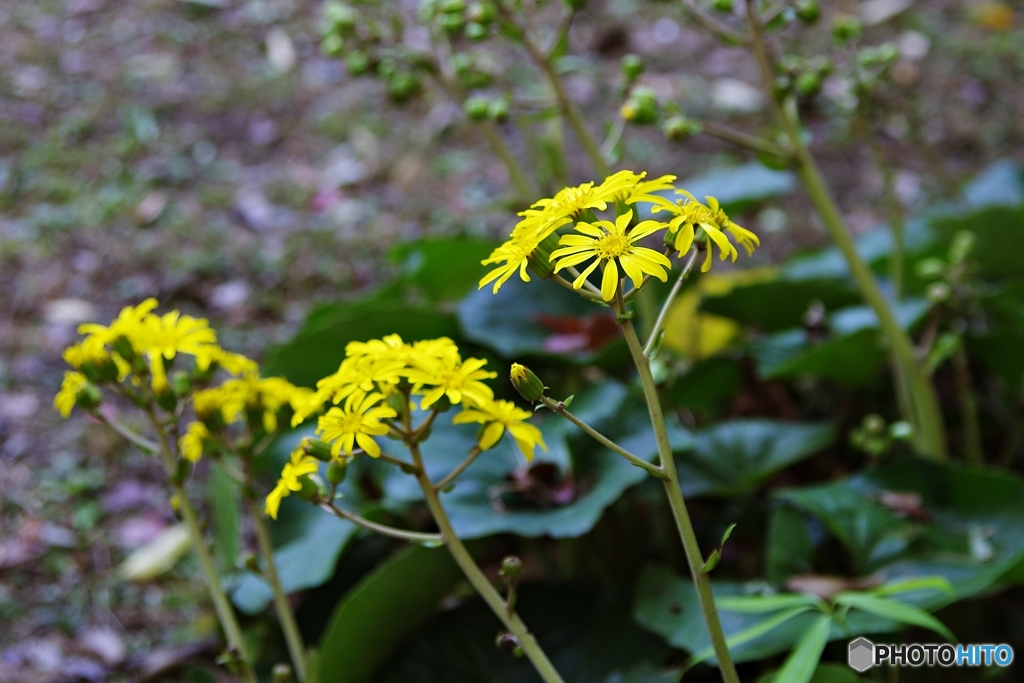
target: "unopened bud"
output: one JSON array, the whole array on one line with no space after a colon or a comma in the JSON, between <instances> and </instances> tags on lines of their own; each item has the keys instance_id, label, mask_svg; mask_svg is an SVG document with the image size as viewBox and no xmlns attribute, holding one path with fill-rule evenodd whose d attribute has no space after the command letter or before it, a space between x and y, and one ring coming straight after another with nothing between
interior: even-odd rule
<instances>
[{"instance_id":1,"label":"unopened bud","mask_svg":"<svg viewBox=\"0 0 1024 683\"><path fill-rule=\"evenodd\" d=\"M949 299L951 292L949 285L944 282L934 282L927 288L926 295L929 301L933 303L942 303Z\"/></svg>"},{"instance_id":2,"label":"unopened bud","mask_svg":"<svg viewBox=\"0 0 1024 683\"><path fill-rule=\"evenodd\" d=\"M793 6L797 17L805 24L810 25L816 23L820 17L821 11L818 0L796 0Z\"/></svg>"},{"instance_id":3,"label":"unopened bud","mask_svg":"<svg viewBox=\"0 0 1024 683\"><path fill-rule=\"evenodd\" d=\"M291 666L287 663L279 662L272 667L272 683L291 683L293 679L293 674Z\"/></svg>"},{"instance_id":4,"label":"unopened bud","mask_svg":"<svg viewBox=\"0 0 1024 683\"><path fill-rule=\"evenodd\" d=\"M714 10L728 13L733 11L734 7L733 0L713 0L712 6Z\"/></svg>"},{"instance_id":5,"label":"unopened bud","mask_svg":"<svg viewBox=\"0 0 1024 683\"><path fill-rule=\"evenodd\" d=\"M331 462L332 458L330 445L318 439L310 437L304 437L300 443L301 447L305 453L325 462Z\"/></svg>"},{"instance_id":6,"label":"unopened bud","mask_svg":"<svg viewBox=\"0 0 1024 683\"><path fill-rule=\"evenodd\" d=\"M813 71L805 71L799 75L796 81L796 88L800 95L807 96L811 96L815 94L821 89L822 83L822 78L820 73Z\"/></svg>"},{"instance_id":7,"label":"unopened bud","mask_svg":"<svg viewBox=\"0 0 1024 683\"><path fill-rule=\"evenodd\" d=\"M421 84L417 76L413 72L401 70L395 72L388 80L387 84L389 97L397 103L403 103L419 92Z\"/></svg>"},{"instance_id":8,"label":"unopened bud","mask_svg":"<svg viewBox=\"0 0 1024 683\"><path fill-rule=\"evenodd\" d=\"M850 42L856 40L860 37L862 28L860 20L852 15L840 14L833 19L832 29L833 37L840 43Z\"/></svg>"},{"instance_id":9,"label":"unopened bud","mask_svg":"<svg viewBox=\"0 0 1024 683\"><path fill-rule=\"evenodd\" d=\"M99 407L103 398L102 393L98 387L91 382L88 382L79 389L76 395L76 406L86 410L93 410Z\"/></svg>"},{"instance_id":10,"label":"unopened bud","mask_svg":"<svg viewBox=\"0 0 1024 683\"><path fill-rule=\"evenodd\" d=\"M674 115L666 119L662 126L662 131L666 137L670 140L679 142L701 133L703 129L702 125L698 122L681 115Z\"/></svg>"},{"instance_id":11,"label":"unopened bud","mask_svg":"<svg viewBox=\"0 0 1024 683\"><path fill-rule=\"evenodd\" d=\"M973 249L975 242L975 234L969 231L958 231L954 237L949 250L949 258L952 263L957 264L963 263L970 254Z\"/></svg>"},{"instance_id":12,"label":"unopened bud","mask_svg":"<svg viewBox=\"0 0 1024 683\"><path fill-rule=\"evenodd\" d=\"M876 414L868 414L863 421L863 427L866 432L873 435L880 435L885 431L886 425L885 420L880 416Z\"/></svg>"},{"instance_id":13,"label":"unopened bud","mask_svg":"<svg viewBox=\"0 0 1024 683\"><path fill-rule=\"evenodd\" d=\"M464 103L464 110L467 116L470 120L479 121L488 118L489 111L491 103L489 98L477 95L469 97Z\"/></svg>"},{"instance_id":14,"label":"unopened bud","mask_svg":"<svg viewBox=\"0 0 1024 683\"><path fill-rule=\"evenodd\" d=\"M503 652L510 653L515 653L520 647L520 643L517 637L512 632L502 632L497 635L495 642L496 647Z\"/></svg>"},{"instance_id":15,"label":"unopened bud","mask_svg":"<svg viewBox=\"0 0 1024 683\"><path fill-rule=\"evenodd\" d=\"M335 459L330 462L327 471L327 480L330 485L335 486L340 485L345 479L347 472L348 459Z\"/></svg>"},{"instance_id":16,"label":"unopened bud","mask_svg":"<svg viewBox=\"0 0 1024 683\"><path fill-rule=\"evenodd\" d=\"M171 377L170 386L172 391L176 396L181 397L186 395L192 390L192 380L190 376L186 371L178 370L173 373Z\"/></svg>"},{"instance_id":17,"label":"unopened bud","mask_svg":"<svg viewBox=\"0 0 1024 683\"><path fill-rule=\"evenodd\" d=\"M499 574L507 584L516 584L523 574L523 565L522 561L518 556L510 555L503 559Z\"/></svg>"},{"instance_id":18,"label":"unopened bud","mask_svg":"<svg viewBox=\"0 0 1024 683\"><path fill-rule=\"evenodd\" d=\"M627 54L621 58L620 64L623 74L629 81L633 81L643 73L645 66L641 58L634 54Z\"/></svg>"},{"instance_id":19,"label":"unopened bud","mask_svg":"<svg viewBox=\"0 0 1024 683\"><path fill-rule=\"evenodd\" d=\"M509 111L509 100L504 97L493 99L490 103L488 114L491 119L497 122L502 122L508 119Z\"/></svg>"},{"instance_id":20,"label":"unopened bud","mask_svg":"<svg viewBox=\"0 0 1024 683\"><path fill-rule=\"evenodd\" d=\"M495 6L492 2L473 2L467 9L465 15L467 21L474 23L485 25L492 23L497 19L497 10Z\"/></svg>"},{"instance_id":21,"label":"unopened bud","mask_svg":"<svg viewBox=\"0 0 1024 683\"><path fill-rule=\"evenodd\" d=\"M370 66L370 59L367 53L361 50L354 50L346 57L345 62L346 68L349 74L353 76L359 76L366 72Z\"/></svg>"},{"instance_id":22,"label":"unopened bud","mask_svg":"<svg viewBox=\"0 0 1024 683\"><path fill-rule=\"evenodd\" d=\"M489 32L485 25L475 22L469 22L465 24L463 32L466 38L473 41L480 41L487 37Z\"/></svg>"},{"instance_id":23,"label":"unopened bud","mask_svg":"<svg viewBox=\"0 0 1024 683\"><path fill-rule=\"evenodd\" d=\"M538 376L525 366L514 362L511 368L510 376L511 382L520 395L529 402L537 402L544 394L545 386Z\"/></svg>"}]
</instances>

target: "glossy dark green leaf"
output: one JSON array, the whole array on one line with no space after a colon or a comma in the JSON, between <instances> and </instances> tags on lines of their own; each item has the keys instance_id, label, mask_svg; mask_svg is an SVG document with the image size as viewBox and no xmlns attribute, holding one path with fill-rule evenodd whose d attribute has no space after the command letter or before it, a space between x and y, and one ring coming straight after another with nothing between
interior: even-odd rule
<instances>
[{"instance_id":1,"label":"glossy dark green leaf","mask_svg":"<svg viewBox=\"0 0 1024 683\"><path fill-rule=\"evenodd\" d=\"M427 238L400 244L391 251L391 259L401 264L401 280L413 286L431 300L441 302L458 300L477 287L478 282L487 269L479 263L490 254L497 243L466 236Z\"/></svg>"},{"instance_id":2,"label":"glossy dark green leaf","mask_svg":"<svg viewBox=\"0 0 1024 683\"><path fill-rule=\"evenodd\" d=\"M673 405L689 408L693 410L714 411L733 398L740 389L742 379L740 368L736 362L726 358L716 357L699 363L682 376L675 378L672 382L670 392Z\"/></svg>"},{"instance_id":3,"label":"glossy dark green leaf","mask_svg":"<svg viewBox=\"0 0 1024 683\"><path fill-rule=\"evenodd\" d=\"M393 654L405 637L433 615L443 597L449 593L462 574L446 549L429 549L415 546L407 548L385 563L364 579L344 597L335 610L330 623L320 642L319 650L321 654L320 680L325 683L360 683L370 680L375 670Z\"/></svg>"},{"instance_id":4,"label":"glossy dark green leaf","mask_svg":"<svg viewBox=\"0 0 1024 683\"><path fill-rule=\"evenodd\" d=\"M299 385L314 386L319 379L336 371L345 356L345 345L351 341L363 341L397 333L406 341L435 338L443 336L457 337L458 330L454 317L427 306L409 304L384 292L348 303L324 305L314 309L293 339L288 343L271 348L263 368L264 376L282 376Z\"/></svg>"},{"instance_id":5,"label":"glossy dark green leaf","mask_svg":"<svg viewBox=\"0 0 1024 683\"><path fill-rule=\"evenodd\" d=\"M654 668L665 660L669 650L657 638L634 625L629 615L630 603L628 595L613 591L605 592L573 585L527 585L521 587L517 610L567 683L660 683L674 680L672 672L660 672ZM474 597L455 609L440 613L404 642L391 659L374 677L376 683L491 683L498 680L507 683L533 683L541 680L527 660L499 650L494 640L502 628L501 623L481 601Z\"/></svg>"},{"instance_id":6,"label":"glossy dark green leaf","mask_svg":"<svg viewBox=\"0 0 1024 683\"><path fill-rule=\"evenodd\" d=\"M684 495L740 495L755 488L776 472L828 446L835 438L834 429L830 423L797 423L768 420L732 420L693 433L694 448L675 456Z\"/></svg>"},{"instance_id":7,"label":"glossy dark green leaf","mask_svg":"<svg viewBox=\"0 0 1024 683\"><path fill-rule=\"evenodd\" d=\"M832 280L789 280L780 278L773 280L735 288L721 296L704 298L700 306L703 311L731 318L747 326L753 327L765 332L774 332L799 326L811 303L819 300L828 312L857 304L861 299L857 292L845 282Z\"/></svg>"}]
</instances>

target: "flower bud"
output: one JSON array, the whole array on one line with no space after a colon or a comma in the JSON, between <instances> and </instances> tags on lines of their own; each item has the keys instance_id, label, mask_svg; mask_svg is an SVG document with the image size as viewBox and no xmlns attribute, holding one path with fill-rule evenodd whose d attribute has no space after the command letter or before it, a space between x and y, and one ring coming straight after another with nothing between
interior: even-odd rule
<instances>
[{"instance_id":1,"label":"flower bud","mask_svg":"<svg viewBox=\"0 0 1024 683\"><path fill-rule=\"evenodd\" d=\"M185 370L177 370L171 375L170 387L175 396L180 397L187 395L192 389L192 378Z\"/></svg>"},{"instance_id":2,"label":"flower bud","mask_svg":"<svg viewBox=\"0 0 1024 683\"><path fill-rule=\"evenodd\" d=\"M495 6L492 2L473 2L467 9L465 15L466 20L472 23L480 24L485 26L493 22L497 19L497 10Z\"/></svg>"},{"instance_id":3,"label":"flower bud","mask_svg":"<svg viewBox=\"0 0 1024 683\"><path fill-rule=\"evenodd\" d=\"M280 662L273 666L272 671L272 683L292 683L293 679L293 674L291 666L288 663Z\"/></svg>"},{"instance_id":4,"label":"flower bud","mask_svg":"<svg viewBox=\"0 0 1024 683\"><path fill-rule=\"evenodd\" d=\"M504 557L499 572L499 576L503 578L506 583L513 584L517 583L523 573L523 565L522 560L517 556L512 555Z\"/></svg>"},{"instance_id":5,"label":"flower bud","mask_svg":"<svg viewBox=\"0 0 1024 683\"><path fill-rule=\"evenodd\" d=\"M485 96L476 95L468 98L464 103L464 111L470 120L479 121L488 118L491 102L489 98Z\"/></svg>"},{"instance_id":6,"label":"flower bud","mask_svg":"<svg viewBox=\"0 0 1024 683\"><path fill-rule=\"evenodd\" d=\"M935 279L941 277L945 270L947 265L941 258L931 257L921 261L915 266L915 271L918 276L923 279Z\"/></svg>"},{"instance_id":7,"label":"flower bud","mask_svg":"<svg viewBox=\"0 0 1024 683\"><path fill-rule=\"evenodd\" d=\"M855 41L860 37L862 28L860 20L852 15L840 14L834 18L832 28L833 37L840 43Z\"/></svg>"},{"instance_id":8,"label":"flower bud","mask_svg":"<svg viewBox=\"0 0 1024 683\"><path fill-rule=\"evenodd\" d=\"M641 58L634 54L627 54L621 58L620 64L622 72L628 81L633 81L643 73L645 66Z\"/></svg>"},{"instance_id":9,"label":"flower bud","mask_svg":"<svg viewBox=\"0 0 1024 683\"><path fill-rule=\"evenodd\" d=\"M439 23L444 30L450 33L456 33L463 29L464 23L461 13L448 13L446 12L440 16Z\"/></svg>"},{"instance_id":10,"label":"flower bud","mask_svg":"<svg viewBox=\"0 0 1024 683\"><path fill-rule=\"evenodd\" d=\"M535 402L539 400L544 394L545 386L538 376L525 366L514 362L511 368L510 375L511 382L519 394L528 401Z\"/></svg>"},{"instance_id":11,"label":"flower bud","mask_svg":"<svg viewBox=\"0 0 1024 683\"><path fill-rule=\"evenodd\" d=\"M336 57L341 55L344 47L344 39L339 35L335 33L331 33L324 37L321 43L321 50L325 56Z\"/></svg>"},{"instance_id":12,"label":"flower bud","mask_svg":"<svg viewBox=\"0 0 1024 683\"><path fill-rule=\"evenodd\" d=\"M498 634L495 640L495 646L503 652L510 653L516 652L521 646L517 637L513 633L505 631Z\"/></svg>"},{"instance_id":13,"label":"flower bud","mask_svg":"<svg viewBox=\"0 0 1024 683\"><path fill-rule=\"evenodd\" d=\"M346 69L351 76L358 76L364 74L370 68L370 60L369 56L365 51L359 50L355 50L348 54L345 60Z\"/></svg>"},{"instance_id":14,"label":"flower bud","mask_svg":"<svg viewBox=\"0 0 1024 683\"><path fill-rule=\"evenodd\" d=\"M122 357L126 361L130 362L137 356L129 340L125 336L120 336L112 342L112 347L116 353Z\"/></svg>"},{"instance_id":15,"label":"flower bud","mask_svg":"<svg viewBox=\"0 0 1024 683\"><path fill-rule=\"evenodd\" d=\"M487 37L489 33L487 27L482 24L475 22L469 22L465 24L463 32L466 38L472 41L480 41Z\"/></svg>"},{"instance_id":16,"label":"flower bud","mask_svg":"<svg viewBox=\"0 0 1024 683\"><path fill-rule=\"evenodd\" d=\"M419 92L421 84L417 76L412 72L405 70L397 70L388 80L387 86L389 97L397 103L403 103Z\"/></svg>"},{"instance_id":17,"label":"flower bud","mask_svg":"<svg viewBox=\"0 0 1024 683\"><path fill-rule=\"evenodd\" d=\"M700 123L689 119L682 115L674 115L666 119L661 128L667 139L679 142L687 139L702 132L702 127Z\"/></svg>"},{"instance_id":18,"label":"flower bud","mask_svg":"<svg viewBox=\"0 0 1024 683\"><path fill-rule=\"evenodd\" d=\"M734 10L734 5L733 0L713 0L712 5L713 9L720 12L730 13Z\"/></svg>"},{"instance_id":19,"label":"flower bud","mask_svg":"<svg viewBox=\"0 0 1024 683\"><path fill-rule=\"evenodd\" d=\"M808 97L815 95L821 89L822 83L822 77L820 73L813 71L805 71L798 76L795 83L798 93L803 96Z\"/></svg>"},{"instance_id":20,"label":"flower bud","mask_svg":"<svg viewBox=\"0 0 1024 683\"><path fill-rule=\"evenodd\" d=\"M301 447L305 453L325 462L331 462L333 458L331 452L331 446L319 439L311 437L304 437L300 443Z\"/></svg>"},{"instance_id":21,"label":"flower bud","mask_svg":"<svg viewBox=\"0 0 1024 683\"><path fill-rule=\"evenodd\" d=\"M358 11L351 7L339 2L329 2L324 9L324 19L333 30L343 34L351 34L355 29L359 19L359 15Z\"/></svg>"},{"instance_id":22,"label":"flower bud","mask_svg":"<svg viewBox=\"0 0 1024 683\"><path fill-rule=\"evenodd\" d=\"M620 116L629 122L641 125L654 123L657 119L659 107L654 91L645 86L636 86L631 92L626 102L620 109Z\"/></svg>"},{"instance_id":23,"label":"flower bud","mask_svg":"<svg viewBox=\"0 0 1024 683\"><path fill-rule=\"evenodd\" d=\"M345 479L347 472L348 458L344 459L335 459L330 461L327 471L327 482L333 486L340 485Z\"/></svg>"},{"instance_id":24,"label":"flower bud","mask_svg":"<svg viewBox=\"0 0 1024 683\"><path fill-rule=\"evenodd\" d=\"M102 401L102 393L98 387L91 382L87 382L76 394L76 406L86 410L93 410L99 407Z\"/></svg>"},{"instance_id":25,"label":"flower bud","mask_svg":"<svg viewBox=\"0 0 1024 683\"><path fill-rule=\"evenodd\" d=\"M509 100L505 97L493 99L490 103L488 111L488 116L493 120L497 122L502 122L508 119L509 111Z\"/></svg>"},{"instance_id":26,"label":"flower bud","mask_svg":"<svg viewBox=\"0 0 1024 683\"><path fill-rule=\"evenodd\" d=\"M819 20L821 13L821 9L818 0L796 0L793 6L797 16L800 21L807 25L811 25L815 23Z\"/></svg>"},{"instance_id":27,"label":"flower bud","mask_svg":"<svg viewBox=\"0 0 1024 683\"><path fill-rule=\"evenodd\" d=\"M311 502L322 496L322 483L316 475L306 475L299 478L301 488L297 495L304 500Z\"/></svg>"}]
</instances>

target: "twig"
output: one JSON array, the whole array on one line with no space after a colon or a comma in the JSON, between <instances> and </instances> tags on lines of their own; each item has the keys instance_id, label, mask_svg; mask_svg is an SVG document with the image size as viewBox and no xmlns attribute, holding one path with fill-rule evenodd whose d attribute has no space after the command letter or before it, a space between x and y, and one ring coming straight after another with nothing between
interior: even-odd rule
<instances>
[{"instance_id":1,"label":"twig","mask_svg":"<svg viewBox=\"0 0 1024 683\"><path fill-rule=\"evenodd\" d=\"M666 320L672 304L686 278L694 266L698 253L697 249L693 249L690 255L666 299L651 331L648 341L643 350L644 354L649 357L652 350L657 342L658 336Z\"/></svg>"},{"instance_id":2,"label":"twig","mask_svg":"<svg viewBox=\"0 0 1024 683\"><path fill-rule=\"evenodd\" d=\"M478 446L474 446L467 457L453 470L447 475L434 485L435 491L440 491L444 489L466 469L472 464L482 451Z\"/></svg>"},{"instance_id":3,"label":"twig","mask_svg":"<svg viewBox=\"0 0 1024 683\"><path fill-rule=\"evenodd\" d=\"M443 540L440 534L425 533L408 531L373 522L342 508L336 506L331 502L322 502L318 505L323 509L339 517L343 518L371 531L395 538L421 544L442 544Z\"/></svg>"}]
</instances>

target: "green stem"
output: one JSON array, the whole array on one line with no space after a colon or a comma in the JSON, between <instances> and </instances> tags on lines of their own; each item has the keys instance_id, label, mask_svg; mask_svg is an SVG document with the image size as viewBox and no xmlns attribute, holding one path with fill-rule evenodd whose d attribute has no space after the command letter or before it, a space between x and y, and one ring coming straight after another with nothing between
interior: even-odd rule
<instances>
[{"instance_id":1,"label":"green stem","mask_svg":"<svg viewBox=\"0 0 1024 683\"><path fill-rule=\"evenodd\" d=\"M756 152L760 152L785 159L791 155L790 150L770 141L757 136L709 121L694 119L701 127L702 133L731 143L740 146L745 147Z\"/></svg>"},{"instance_id":2,"label":"green stem","mask_svg":"<svg viewBox=\"0 0 1024 683\"><path fill-rule=\"evenodd\" d=\"M421 470L416 476L424 495L428 507L439 529L444 542L453 558L473 587L510 632L516 637L523 652L545 683L565 683L535 638L515 611L511 609L481 570L454 531L441 503L434 485L425 473L418 444L412 443L409 447L414 461Z\"/></svg>"},{"instance_id":3,"label":"green stem","mask_svg":"<svg viewBox=\"0 0 1024 683\"><path fill-rule=\"evenodd\" d=\"M649 357L651 353L658 341L658 337L664 325L674 300L680 291L685 280L691 271L695 263L698 253L694 248L691 254L685 263L677 279L669 293L660 311L649 336L648 341L643 350L644 354Z\"/></svg>"},{"instance_id":4,"label":"green stem","mask_svg":"<svg viewBox=\"0 0 1024 683\"><path fill-rule=\"evenodd\" d=\"M230 647L239 657L243 676L248 683L257 683L250 656L245 647L242 631L236 616L224 592L201 530L196 513L189 500L183 485L174 481L177 474L177 464L170 443L164 430L151 407L146 407L146 412L158 436L160 446L159 451L172 488L189 531L191 540L207 584L207 588Z\"/></svg>"},{"instance_id":5,"label":"green stem","mask_svg":"<svg viewBox=\"0 0 1024 683\"><path fill-rule=\"evenodd\" d=\"M435 545L444 541L439 534L423 533L404 530L373 522L342 508L337 507L331 502L321 502L320 507L328 512L353 523L368 530L387 536L423 545Z\"/></svg>"},{"instance_id":6,"label":"green stem","mask_svg":"<svg viewBox=\"0 0 1024 683\"><path fill-rule=\"evenodd\" d=\"M482 451L478 446L474 446L468 455L460 464L441 480L434 485L435 491L442 491L462 473L467 468L475 461Z\"/></svg>"},{"instance_id":7,"label":"green stem","mask_svg":"<svg viewBox=\"0 0 1024 683\"><path fill-rule=\"evenodd\" d=\"M264 517L253 496L255 484L250 463L245 462L246 488L244 498L247 511L253 523L260 552L265 562L265 577L270 585L274 596L275 608L295 670L298 680L302 683L306 680L306 651L298 625L287 594L282 586L275 562L273 547Z\"/></svg>"},{"instance_id":8,"label":"green stem","mask_svg":"<svg viewBox=\"0 0 1024 683\"><path fill-rule=\"evenodd\" d=\"M905 224L902 208L895 191L895 179L891 168L885 161L883 153L873 132L865 125L866 131L865 135L875 163L883 178L883 205L893 239L893 248L891 256L890 275L894 298L898 301L902 296L904 278Z\"/></svg>"},{"instance_id":9,"label":"green stem","mask_svg":"<svg viewBox=\"0 0 1024 683\"><path fill-rule=\"evenodd\" d=\"M546 396L541 396L540 401L548 408L570 421L599 443L626 459L632 464L643 469L656 478L664 480L667 476L662 468L652 464L631 453L612 441L567 410L561 402L557 402Z\"/></svg>"},{"instance_id":10,"label":"green stem","mask_svg":"<svg viewBox=\"0 0 1024 683\"><path fill-rule=\"evenodd\" d=\"M93 417L101 422L130 442L147 455L154 455L159 449L159 445L136 432L119 421L109 419L98 410L89 412Z\"/></svg>"},{"instance_id":11,"label":"green stem","mask_svg":"<svg viewBox=\"0 0 1024 683\"><path fill-rule=\"evenodd\" d=\"M788 137L797 166L798 174L827 231L842 253L863 296L879 318L881 328L888 340L896 361L900 365L914 413L913 417L915 446L922 454L941 460L946 459L947 455L943 417L936 392L915 354L913 343L908 333L900 325L869 267L861 257L841 215L839 208L801 134L795 103L791 97L783 107L777 102L772 91L774 69L766 48L762 26L757 16L753 0L747 0L747 13L752 35L752 47L760 67L764 86L780 124Z\"/></svg>"},{"instance_id":12,"label":"green stem","mask_svg":"<svg viewBox=\"0 0 1024 683\"><path fill-rule=\"evenodd\" d=\"M531 58L544 73L554 92L560 108L573 131L578 141L590 159L596 172L602 177L610 174L611 170L598 144L588 130L585 122L579 110L569 97L565 89L560 76L556 73L550 60L529 37L526 29L515 24L511 15L507 10L503 10L508 21L514 25L519 33L524 47L527 51Z\"/></svg>"},{"instance_id":13,"label":"green stem","mask_svg":"<svg viewBox=\"0 0 1024 683\"><path fill-rule=\"evenodd\" d=\"M962 344L954 353L952 359L955 376L956 389L958 394L962 416L964 433L964 450L967 461L973 464L983 464L983 449L980 426L978 418L976 401L972 392L970 371L967 357Z\"/></svg>"},{"instance_id":14,"label":"green stem","mask_svg":"<svg viewBox=\"0 0 1024 683\"><path fill-rule=\"evenodd\" d=\"M741 683L733 663L714 600L709 577L703 570L705 563L683 498L662 409L648 359L644 352L631 321L627 317L621 323L628 346L639 374L656 439L663 472L667 476L663 482L682 542L691 574L694 580L700 606L724 683ZM620 316L624 312L619 308Z\"/></svg>"}]
</instances>

